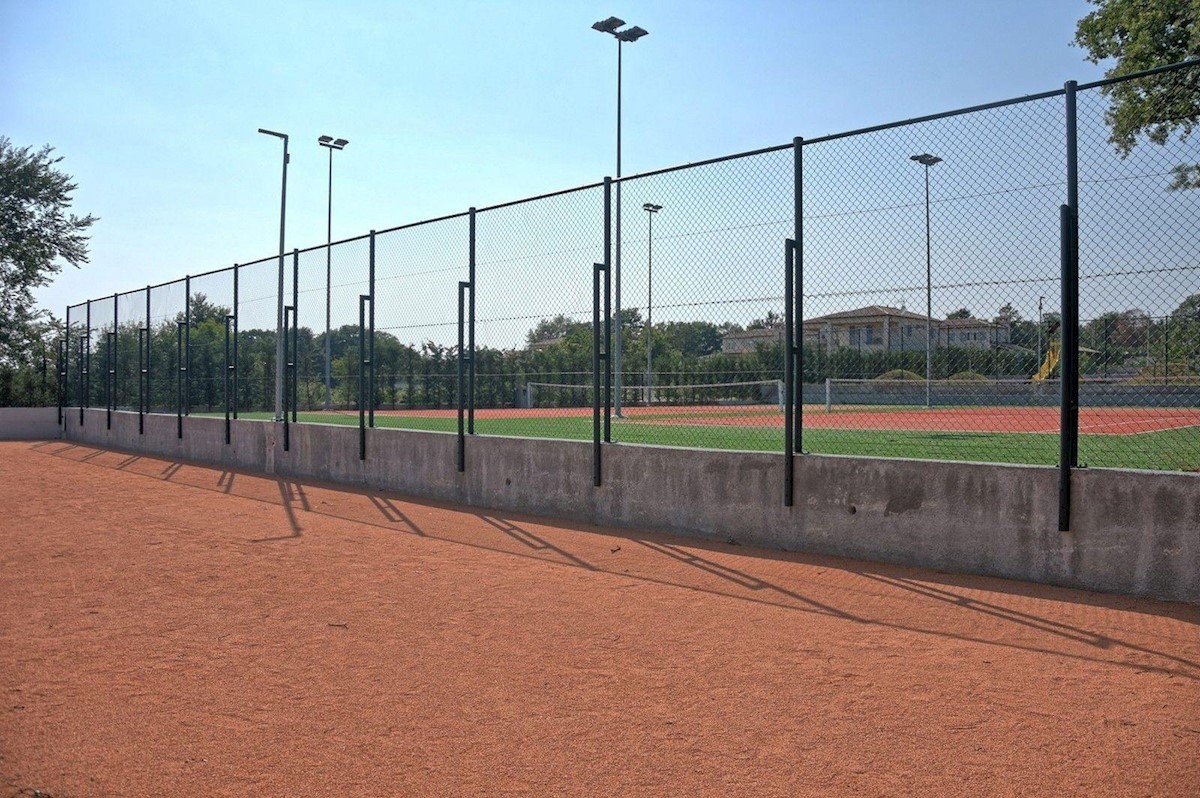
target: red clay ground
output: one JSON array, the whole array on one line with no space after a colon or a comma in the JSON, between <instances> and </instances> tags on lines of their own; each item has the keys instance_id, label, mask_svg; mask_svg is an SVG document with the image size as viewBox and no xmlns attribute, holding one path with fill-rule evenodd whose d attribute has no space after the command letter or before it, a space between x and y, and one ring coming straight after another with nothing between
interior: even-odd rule
<instances>
[{"instance_id":1,"label":"red clay ground","mask_svg":"<svg viewBox=\"0 0 1200 798\"><path fill-rule=\"evenodd\" d=\"M804 406L804 424L810 428L837 429L912 431L1058 433L1060 425L1060 408L1022 406L918 409L842 410L827 414L822 406ZM624 412L630 422L645 421L654 424L716 426L783 427L783 414L769 405L725 406L684 406L626 407ZM1080 411L1080 433L1124 435L1200 426L1200 408L1082 407ZM476 409L476 419L591 417L591 407ZM375 415L445 418L457 417L457 409L376 410ZM322 411L304 411L312 416ZM332 411L343 416L345 411Z\"/></svg>"},{"instance_id":2,"label":"red clay ground","mask_svg":"<svg viewBox=\"0 0 1200 798\"><path fill-rule=\"evenodd\" d=\"M1200 608L829 558L795 555L426 503L54 443L0 445L0 788L0 794L69 796L630 795L1194 795L1200 774Z\"/></svg>"}]
</instances>

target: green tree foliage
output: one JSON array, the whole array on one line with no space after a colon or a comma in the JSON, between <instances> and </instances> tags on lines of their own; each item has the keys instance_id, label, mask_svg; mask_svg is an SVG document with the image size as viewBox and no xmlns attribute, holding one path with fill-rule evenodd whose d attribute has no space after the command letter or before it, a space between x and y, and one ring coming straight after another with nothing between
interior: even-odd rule
<instances>
[{"instance_id":1,"label":"green tree foliage","mask_svg":"<svg viewBox=\"0 0 1200 798\"><path fill-rule=\"evenodd\" d=\"M15 368L20 364L29 365L35 349L42 345L35 322L43 316L33 308L32 289L47 284L65 262L77 267L88 260L86 230L97 220L92 215L81 217L69 213L72 192L77 189L70 176L56 168L63 158L52 156L53 150L49 145L37 150L28 147L15 147L7 137L0 136L0 366Z\"/></svg>"},{"instance_id":2,"label":"green tree foliage","mask_svg":"<svg viewBox=\"0 0 1200 798\"><path fill-rule=\"evenodd\" d=\"M1105 74L1115 77L1200 57L1200 0L1089 0L1097 8L1080 20L1076 28L1075 43L1087 51L1087 58L1094 63L1113 58L1117 63ZM1191 134L1200 120L1200 69L1184 69L1140 80L1122 82L1103 88L1112 101L1106 118L1111 128L1110 141L1122 155L1128 155L1142 135L1155 144L1164 144L1176 132L1181 140ZM1200 188L1200 164L1182 164L1175 167L1173 189Z\"/></svg>"},{"instance_id":3,"label":"green tree foliage","mask_svg":"<svg viewBox=\"0 0 1200 798\"><path fill-rule=\"evenodd\" d=\"M946 319L968 319L973 317L971 311L966 308L960 308L946 315Z\"/></svg>"}]
</instances>

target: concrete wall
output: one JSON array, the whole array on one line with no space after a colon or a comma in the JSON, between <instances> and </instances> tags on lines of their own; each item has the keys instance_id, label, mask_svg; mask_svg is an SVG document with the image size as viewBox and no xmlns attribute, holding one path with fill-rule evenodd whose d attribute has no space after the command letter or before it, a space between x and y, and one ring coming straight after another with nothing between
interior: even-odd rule
<instances>
[{"instance_id":1,"label":"concrete wall","mask_svg":"<svg viewBox=\"0 0 1200 798\"><path fill-rule=\"evenodd\" d=\"M0 411L0 440L41 440L58 438L60 434L56 407L41 408L3 407Z\"/></svg>"},{"instance_id":2,"label":"concrete wall","mask_svg":"<svg viewBox=\"0 0 1200 798\"><path fill-rule=\"evenodd\" d=\"M113 431L105 430L104 411L88 411L85 425L67 424L66 437L99 445L462 502L470 505L544 514L606 524L641 526L777 548L909 564L1200 604L1200 475L1109 470L1080 470L1073 473L1074 511L1071 533L1057 531L1057 471L1053 468L809 455L796 458L797 502L791 509L782 505L783 459L780 455L613 444L605 447L603 486L592 487L591 443L478 436L467 440L467 471L455 471L455 435L382 429L368 430L367 460L358 460L358 428L332 425L292 425L290 451L282 451L282 424L235 422L232 446L225 446L223 419L186 418L184 442L177 440L174 416L148 416L146 434L138 436L136 414L114 414Z\"/></svg>"}]
</instances>

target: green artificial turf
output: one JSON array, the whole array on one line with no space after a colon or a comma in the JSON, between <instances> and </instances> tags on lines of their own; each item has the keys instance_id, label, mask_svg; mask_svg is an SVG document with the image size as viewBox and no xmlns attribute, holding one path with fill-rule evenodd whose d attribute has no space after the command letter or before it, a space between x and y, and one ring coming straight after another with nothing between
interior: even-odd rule
<instances>
[{"instance_id":1,"label":"green artificial turf","mask_svg":"<svg viewBox=\"0 0 1200 798\"><path fill-rule=\"evenodd\" d=\"M803 436L804 452L882 457L1050 465L1058 462L1059 440L1056 434L824 429L808 429ZM1165 470L1200 471L1200 429L1185 428L1127 435L1081 435L1079 446L1079 462L1086 466ZM689 424L669 424L613 419L612 441L680 447L759 451L782 451L783 433L779 427ZM508 418L477 418L475 427L478 434L531 438L592 439L591 417ZM443 432L457 432L457 418L377 414L376 427ZM358 425L357 413L298 413L298 422ZM240 414L243 419L270 420L270 412Z\"/></svg>"}]
</instances>

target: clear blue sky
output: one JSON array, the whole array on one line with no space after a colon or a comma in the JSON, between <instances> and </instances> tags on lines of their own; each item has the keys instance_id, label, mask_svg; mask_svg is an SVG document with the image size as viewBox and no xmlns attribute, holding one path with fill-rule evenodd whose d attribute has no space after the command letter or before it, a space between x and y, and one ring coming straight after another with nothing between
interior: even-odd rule
<instances>
[{"instance_id":1,"label":"clear blue sky","mask_svg":"<svg viewBox=\"0 0 1200 798\"><path fill-rule=\"evenodd\" d=\"M0 131L19 145L52 144L79 185L74 208L102 217L93 229L91 262L80 271L69 268L37 297L60 317L66 303L271 255L278 243L279 142L254 132L260 125L292 135L287 248L314 245L325 240L326 154L315 142L325 132L352 142L335 160L334 238L600 179L614 172L615 42L589 29L593 21L614 14L651 32L625 51L625 173L629 173L812 136L1059 87L1065 79L1092 80L1103 73L1070 44L1076 20L1089 10L1083 0L901 2L466 2L418 3L211 2L192 4L149 2L0 2Z\"/></svg>"}]
</instances>

